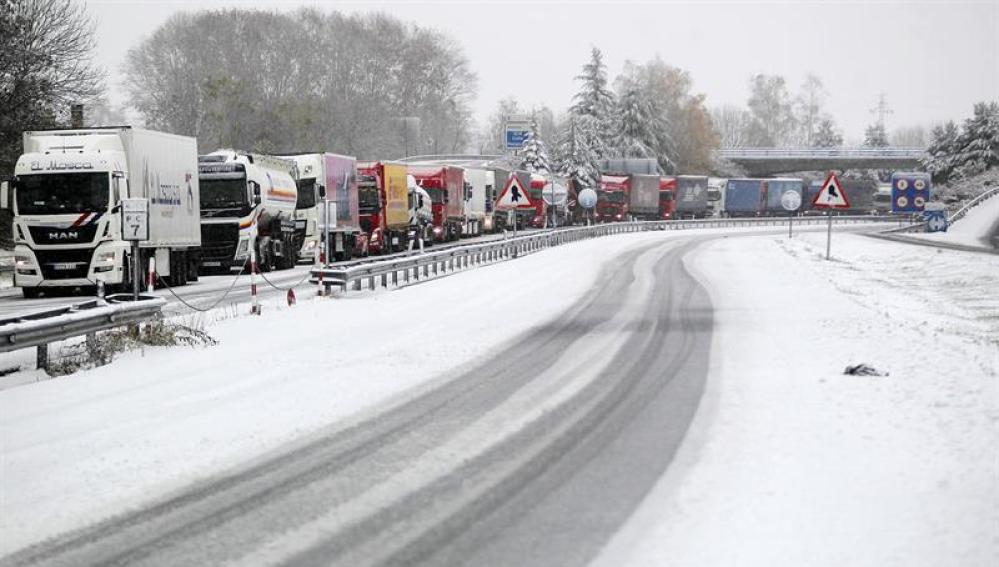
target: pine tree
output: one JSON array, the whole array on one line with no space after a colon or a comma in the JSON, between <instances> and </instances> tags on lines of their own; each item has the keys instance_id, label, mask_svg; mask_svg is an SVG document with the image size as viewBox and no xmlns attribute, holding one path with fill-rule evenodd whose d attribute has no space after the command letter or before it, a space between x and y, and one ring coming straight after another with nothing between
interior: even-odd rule
<instances>
[{"instance_id":1,"label":"pine tree","mask_svg":"<svg viewBox=\"0 0 999 567\"><path fill-rule=\"evenodd\" d=\"M577 134L586 138L586 146L595 154L597 159L606 157L612 153L610 142L615 132L613 114L615 103L614 93L607 87L607 74L600 50L594 47L591 52L591 61L584 66L581 74L575 78L583 83L580 89L575 96L570 112L576 120Z\"/></svg>"},{"instance_id":2,"label":"pine tree","mask_svg":"<svg viewBox=\"0 0 999 567\"><path fill-rule=\"evenodd\" d=\"M865 137L864 146L873 148L888 147L888 140L886 130L883 122L877 122L868 127L865 132Z\"/></svg>"},{"instance_id":3,"label":"pine tree","mask_svg":"<svg viewBox=\"0 0 999 567\"><path fill-rule=\"evenodd\" d=\"M552 169L547 151L543 142L540 137L537 121L532 118L531 127L523 148L523 163L522 167L526 170L534 173L547 174L551 173Z\"/></svg>"},{"instance_id":4,"label":"pine tree","mask_svg":"<svg viewBox=\"0 0 999 567\"><path fill-rule=\"evenodd\" d=\"M827 118L820 122L812 139L812 146L819 148L837 147L842 145L843 141L842 135L838 132L832 120Z\"/></svg>"},{"instance_id":5,"label":"pine tree","mask_svg":"<svg viewBox=\"0 0 999 567\"><path fill-rule=\"evenodd\" d=\"M661 126L660 121L653 107L638 88L631 87L627 89L619 100L618 109L617 132L612 144L616 154L626 158L633 157L642 158L655 157L657 144L656 133L665 130Z\"/></svg>"},{"instance_id":6,"label":"pine tree","mask_svg":"<svg viewBox=\"0 0 999 567\"><path fill-rule=\"evenodd\" d=\"M958 142L960 148L955 155L955 172L961 177L970 177L985 171L999 163L999 103L993 102L989 103L981 102L975 105L973 116L965 121L961 135Z\"/></svg>"},{"instance_id":7,"label":"pine tree","mask_svg":"<svg viewBox=\"0 0 999 567\"><path fill-rule=\"evenodd\" d=\"M557 147L557 152L559 159L557 171L560 175L571 178L578 188L596 188L599 178L599 171L596 166L597 158L586 142L588 137L582 130L583 128L574 117L570 116L569 123L566 127Z\"/></svg>"},{"instance_id":8,"label":"pine tree","mask_svg":"<svg viewBox=\"0 0 999 567\"><path fill-rule=\"evenodd\" d=\"M955 157L959 148L960 131L952 120L945 124L935 126L931 132L931 143L927 150L927 156L922 162L924 167L936 182L946 182L953 173L956 161Z\"/></svg>"}]
</instances>

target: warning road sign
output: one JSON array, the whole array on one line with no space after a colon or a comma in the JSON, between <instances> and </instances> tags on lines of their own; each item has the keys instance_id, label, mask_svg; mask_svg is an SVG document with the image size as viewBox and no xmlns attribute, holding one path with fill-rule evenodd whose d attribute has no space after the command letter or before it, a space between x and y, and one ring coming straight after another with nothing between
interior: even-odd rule
<instances>
[{"instance_id":1,"label":"warning road sign","mask_svg":"<svg viewBox=\"0 0 999 567\"><path fill-rule=\"evenodd\" d=\"M818 208L826 208L845 209L850 207L847 197L838 179L834 173L830 173L824 182L821 189L815 197L811 206Z\"/></svg>"},{"instance_id":2,"label":"warning road sign","mask_svg":"<svg viewBox=\"0 0 999 567\"><path fill-rule=\"evenodd\" d=\"M506 185L497 200L495 206L495 210L500 211L504 211L520 209L533 209L534 205L531 201L527 192L521 183L516 173L510 175Z\"/></svg>"}]
</instances>

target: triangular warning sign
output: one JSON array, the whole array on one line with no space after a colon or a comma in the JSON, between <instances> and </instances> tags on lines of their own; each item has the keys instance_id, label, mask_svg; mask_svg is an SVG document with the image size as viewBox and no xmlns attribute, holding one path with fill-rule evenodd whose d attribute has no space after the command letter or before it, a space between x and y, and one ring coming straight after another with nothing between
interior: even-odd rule
<instances>
[{"instance_id":1,"label":"triangular warning sign","mask_svg":"<svg viewBox=\"0 0 999 567\"><path fill-rule=\"evenodd\" d=\"M521 209L533 209L534 205L531 200L528 193L523 186L516 174L512 173L509 178L506 185L499 196L495 204L495 210L501 211Z\"/></svg>"},{"instance_id":2,"label":"triangular warning sign","mask_svg":"<svg viewBox=\"0 0 999 567\"><path fill-rule=\"evenodd\" d=\"M835 174L831 172L824 181L821 189L813 200L812 206L818 208L831 208L844 209L850 207L847 197L838 179Z\"/></svg>"}]
</instances>

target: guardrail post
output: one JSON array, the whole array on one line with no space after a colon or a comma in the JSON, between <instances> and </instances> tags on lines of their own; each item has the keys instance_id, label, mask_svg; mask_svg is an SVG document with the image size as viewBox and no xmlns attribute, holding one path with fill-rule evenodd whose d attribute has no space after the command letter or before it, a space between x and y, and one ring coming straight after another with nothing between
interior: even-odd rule
<instances>
[{"instance_id":1,"label":"guardrail post","mask_svg":"<svg viewBox=\"0 0 999 567\"><path fill-rule=\"evenodd\" d=\"M47 372L49 368L48 348L48 344L42 344L37 346L36 351L36 368Z\"/></svg>"}]
</instances>

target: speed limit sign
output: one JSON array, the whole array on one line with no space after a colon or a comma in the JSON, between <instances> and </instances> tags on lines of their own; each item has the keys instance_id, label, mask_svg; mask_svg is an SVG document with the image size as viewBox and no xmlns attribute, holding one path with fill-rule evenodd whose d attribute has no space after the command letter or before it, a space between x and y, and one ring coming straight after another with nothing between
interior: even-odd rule
<instances>
[{"instance_id":1,"label":"speed limit sign","mask_svg":"<svg viewBox=\"0 0 999 567\"><path fill-rule=\"evenodd\" d=\"M126 198L121 200L122 208L122 214L121 231L123 240L130 241L144 241L149 239L149 224L148 199L142 198Z\"/></svg>"}]
</instances>

